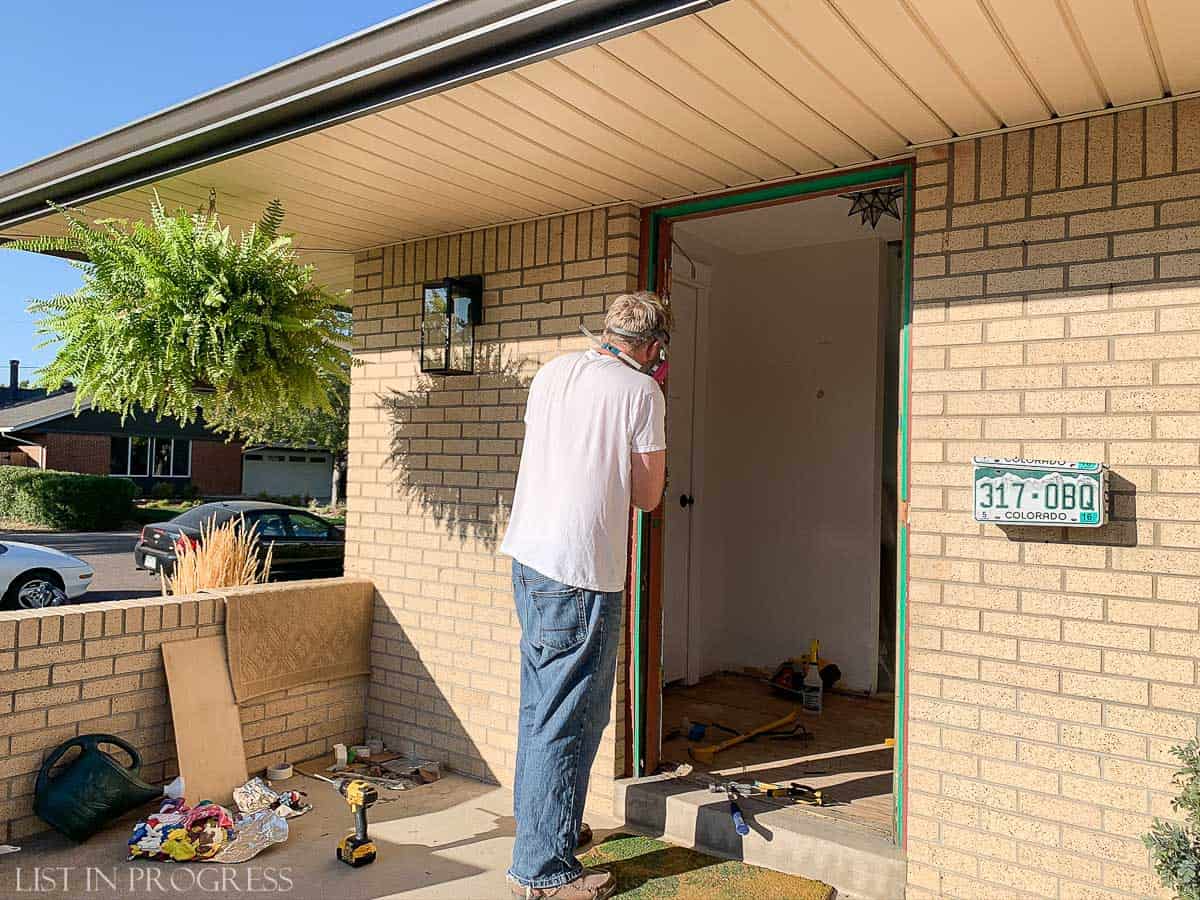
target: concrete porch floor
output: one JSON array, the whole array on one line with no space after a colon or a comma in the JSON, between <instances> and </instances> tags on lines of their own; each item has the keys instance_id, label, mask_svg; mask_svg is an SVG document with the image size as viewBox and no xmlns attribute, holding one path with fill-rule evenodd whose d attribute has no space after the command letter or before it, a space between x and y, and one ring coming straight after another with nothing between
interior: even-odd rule
<instances>
[{"instance_id":1,"label":"concrete porch floor","mask_svg":"<svg viewBox=\"0 0 1200 900\"><path fill-rule=\"evenodd\" d=\"M349 808L332 786L300 775L281 783L286 789L307 790L313 811L291 822L288 842L270 848L245 864L228 866L206 863L175 864L126 860L126 842L135 822L155 807L125 817L79 846L53 832L19 842L21 852L0 856L0 897L26 896L75 898L170 897L179 900L247 895L272 895L293 900L382 900L395 897L435 900L500 900L509 896L504 877L510 858L514 832L511 791L453 775L403 793L380 792L395 799L379 803L369 811L370 832L380 852L374 864L354 870L334 859L335 843L353 826ZM621 823L588 814L599 841Z\"/></svg>"}]
</instances>

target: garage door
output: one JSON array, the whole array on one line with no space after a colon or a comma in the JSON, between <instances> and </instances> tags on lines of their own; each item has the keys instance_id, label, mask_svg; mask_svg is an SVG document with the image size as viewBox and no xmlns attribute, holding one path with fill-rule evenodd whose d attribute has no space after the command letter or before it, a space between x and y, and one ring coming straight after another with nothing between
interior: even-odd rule
<instances>
[{"instance_id":1,"label":"garage door","mask_svg":"<svg viewBox=\"0 0 1200 900\"><path fill-rule=\"evenodd\" d=\"M243 479L243 493L252 497L262 494L277 498L306 497L328 501L331 495L332 457L329 453L306 451L279 451L263 450L244 454Z\"/></svg>"}]
</instances>

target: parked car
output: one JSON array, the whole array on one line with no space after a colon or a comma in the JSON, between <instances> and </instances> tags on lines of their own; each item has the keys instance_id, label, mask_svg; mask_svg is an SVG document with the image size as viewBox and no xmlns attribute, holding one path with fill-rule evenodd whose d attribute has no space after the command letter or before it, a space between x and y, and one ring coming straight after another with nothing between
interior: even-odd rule
<instances>
[{"instance_id":1,"label":"parked car","mask_svg":"<svg viewBox=\"0 0 1200 900\"><path fill-rule=\"evenodd\" d=\"M270 580L340 576L343 572L344 552L344 532L340 527L304 509L260 501L225 501L199 505L168 521L144 526L134 550L135 565L150 572L169 574L174 569L180 546L199 543L204 528L211 523L219 526L235 519L241 520L247 528L255 528L263 554L270 546L272 553Z\"/></svg>"},{"instance_id":2,"label":"parked car","mask_svg":"<svg viewBox=\"0 0 1200 900\"><path fill-rule=\"evenodd\" d=\"M94 569L87 562L52 548L15 541L1 541L0 546L0 610L35 609L65 604L82 596L88 589L94 576Z\"/></svg>"}]
</instances>

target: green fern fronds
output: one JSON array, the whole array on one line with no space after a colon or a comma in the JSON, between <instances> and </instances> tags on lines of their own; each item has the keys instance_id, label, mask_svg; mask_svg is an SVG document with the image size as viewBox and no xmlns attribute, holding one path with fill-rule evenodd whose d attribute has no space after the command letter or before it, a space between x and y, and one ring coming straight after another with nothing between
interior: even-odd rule
<instances>
[{"instance_id":1,"label":"green fern fronds","mask_svg":"<svg viewBox=\"0 0 1200 900\"><path fill-rule=\"evenodd\" d=\"M128 416L141 409L191 422L202 412L208 422L253 441L282 420L303 420L332 409L331 389L347 380L351 359L345 348L350 327L335 298L315 282L315 271L297 260L291 237L281 233L285 213L278 199L269 203L259 223L235 238L217 216L214 200L206 212L167 211L156 192L149 206L148 221L100 220L89 224L62 209L67 234L14 241L3 247L36 252L69 252L85 256L83 284L76 293L32 301L30 307L45 345L59 345L55 360L41 372L41 383L55 389L69 380L94 407Z\"/></svg>"},{"instance_id":2,"label":"green fern fronds","mask_svg":"<svg viewBox=\"0 0 1200 900\"><path fill-rule=\"evenodd\" d=\"M269 202L258 225L258 230L267 237L274 239L278 236L283 223L284 215L284 207L277 197Z\"/></svg>"}]
</instances>

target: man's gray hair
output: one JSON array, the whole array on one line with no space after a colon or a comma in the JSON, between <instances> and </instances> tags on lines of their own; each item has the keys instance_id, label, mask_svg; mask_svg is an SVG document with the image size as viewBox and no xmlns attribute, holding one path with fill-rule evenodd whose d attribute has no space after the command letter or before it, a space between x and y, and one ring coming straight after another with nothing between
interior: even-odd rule
<instances>
[{"instance_id":1,"label":"man's gray hair","mask_svg":"<svg viewBox=\"0 0 1200 900\"><path fill-rule=\"evenodd\" d=\"M639 346L654 340L659 333L669 334L672 325L670 305L656 293L648 291L620 294L614 299L606 314L604 330L607 337L633 347Z\"/></svg>"}]
</instances>

